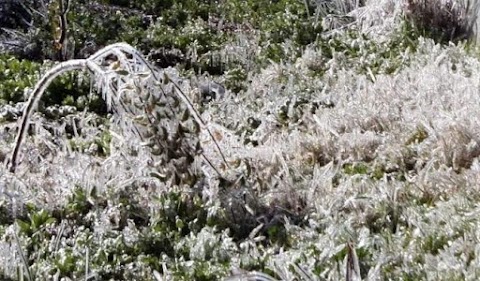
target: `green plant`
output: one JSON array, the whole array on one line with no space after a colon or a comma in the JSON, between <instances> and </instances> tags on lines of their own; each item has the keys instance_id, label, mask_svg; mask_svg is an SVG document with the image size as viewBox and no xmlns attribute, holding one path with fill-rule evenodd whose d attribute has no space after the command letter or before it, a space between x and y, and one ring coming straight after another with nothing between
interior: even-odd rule
<instances>
[{"instance_id":1,"label":"green plant","mask_svg":"<svg viewBox=\"0 0 480 281\"><path fill-rule=\"evenodd\" d=\"M17 220L20 230L20 232L28 236L33 237L35 233L39 233L42 229L55 221L50 215L47 211L42 209L36 213L34 209L28 216L28 221Z\"/></svg>"},{"instance_id":2,"label":"green plant","mask_svg":"<svg viewBox=\"0 0 480 281\"><path fill-rule=\"evenodd\" d=\"M0 58L0 104L16 103L24 99L24 90L30 88L34 83L39 73L41 65L37 63L26 60L21 60L9 55L2 55Z\"/></svg>"}]
</instances>

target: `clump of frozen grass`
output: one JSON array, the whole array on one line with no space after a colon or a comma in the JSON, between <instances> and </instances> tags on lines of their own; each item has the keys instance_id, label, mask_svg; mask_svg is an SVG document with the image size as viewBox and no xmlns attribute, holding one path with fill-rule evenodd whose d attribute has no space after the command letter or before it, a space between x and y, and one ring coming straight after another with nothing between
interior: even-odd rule
<instances>
[{"instance_id":1,"label":"clump of frozen grass","mask_svg":"<svg viewBox=\"0 0 480 281\"><path fill-rule=\"evenodd\" d=\"M475 34L479 8L478 1L466 0L445 0L441 1L419 0L406 0L404 6L404 10L406 18L420 33L433 38L440 42L459 41L469 39L477 39Z\"/></svg>"},{"instance_id":2,"label":"clump of frozen grass","mask_svg":"<svg viewBox=\"0 0 480 281\"><path fill-rule=\"evenodd\" d=\"M422 278L436 276L433 263L442 262L442 272L452 271L441 280L474 274L474 269L466 261L469 254L462 258L457 255L459 247L469 247L470 243L455 233L459 231L474 235L475 231L463 212L477 212L473 206L476 199L464 194L474 194L479 181L471 170L478 168L479 100L477 92L480 61L466 52L463 45L442 46L429 39L419 39L415 52L404 52L410 59L410 64L398 69L394 74L376 74L373 80L368 73L360 75L354 70L343 65L322 76L312 75L324 64L313 48L295 63L272 64L254 77L250 87L243 96L227 99L216 112L217 116L230 116L222 120L223 125L239 132L240 145L229 147L240 163L246 163L247 175L257 179L254 186L264 200L278 204L283 199L278 195L287 190L289 194L306 194L303 204L313 209L310 234L306 229L290 229L290 236L298 231L300 238L286 251L274 256L269 260L283 260L284 269L293 274L287 261L296 260L310 272L314 271L322 278L333 280L346 277L345 259L349 240L355 241L361 278ZM458 218L445 226L443 221L449 216ZM310 257L283 258L295 256L296 251ZM417 261L429 260L427 268ZM322 264L312 264L312 258ZM443 234L436 238L435 232Z\"/></svg>"},{"instance_id":3,"label":"clump of frozen grass","mask_svg":"<svg viewBox=\"0 0 480 281\"><path fill-rule=\"evenodd\" d=\"M299 238L287 250L268 259L284 261L279 270L270 268L280 277L283 270L293 274L286 260L298 260L301 267L311 274L314 270L321 278L336 280L346 277L348 243L354 240L359 266L350 266L350 274L358 268L362 278L422 278L435 275L433 267L424 267L418 260L430 259L432 266L441 253L444 267L455 271L450 276L461 276L461 269L469 266L453 253L449 240L467 247L467 242L459 240L453 229L463 229L471 235L475 232L461 216L441 203L447 201L457 208L472 210L473 199L457 200L475 192L479 179L470 170L478 167L478 118L479 114L477 90L480 62L466 52L463 45L442 46L428 39L419 39L415 49L398 53L410 61L391 74L357 73L353 59L346 64L341 54L336 54L328 63L322 60L314 47L295 63L273 63L251 79L252 83L243 95L227 98L220 104L208 108L205 113L219 117L218 131L230 137L223 140L234 168L243 171L251 187L262 201L278 206L283 202L282 193L300 197L299 203L288 205L291 212L296 207L314 211L307 212L311 228L290 229L289 235ZM430 225L427 236L423 223L443 212L458 218L440 238L435 237L431 234L445 226L441 219ZM319 68L327 68L324 75L315 75ZM474 269L470 267L465 275L473 274ZM380 63L392 58L379 58ZM255 276L255 271L242 276Z\"/></svg>"},{"instance_id":4,"label":"clump of frozen grass","mask_svg":"<svg viewBox=\"0 0 480 281\"><path fill-rule=\"evenodd\" d=\"M365 1L354 0L350 1L316 1L316 13L317 17L322 18L322 26L326 32L321 36L329 36L335 34L340 34L345 31L356 29L365 34L372 35L373 39L377 41L382 41L397 28L402 16L402 2L390 0L372 1Z\"/></svg>"},{"instance_id":5,"label":"clump of frozen grass","mask_svg":"<svg viewBox=\"0 0 480 281\"><path fill-rule=\"evenodd\" d=\"M333 34L345 29L357 28L363 33L371 35L377 42L384 42L392 32L403 29L408 33L416 33L412 36L423 36L432 38L439 42L443 42L467 40L478 42L478 18L479 6L477 1L467 0L444 0L440 1L420 0L405 0L401 1L384 0L380 1L323 1L317 2L317 13L325 14L322 24L325 30L329 30L328 34ZM408 28L402 27L401 22L407 22Z\"/></svg>"},{"instance_id":6,"label":"clump of frozen grass","mask_svg":"<svg viewBox=\"0 0 480 281\"><path fill-rule=\"evenodd\" d=\"M359 0L339 1L336 0L332 1L316 1L312 4L315 8L316 25L321 18L322 22L322 26L325 30L329 30L343 28L349 25L354 22L354 18L349 13L357 9L365 4L364 1Z\"/></svg>"}]
</instances>

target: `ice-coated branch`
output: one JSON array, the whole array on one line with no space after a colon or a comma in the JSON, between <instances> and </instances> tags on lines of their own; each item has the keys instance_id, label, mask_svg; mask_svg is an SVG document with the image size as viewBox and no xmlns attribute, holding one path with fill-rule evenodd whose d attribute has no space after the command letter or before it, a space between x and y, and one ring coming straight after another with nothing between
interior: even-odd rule
<instances>
[{"instance_id":1,"label":"ice-coated branch","mask_svg":"<svg viewBox=\"0 0 480 281\"><path fill-rule=\"evenodd\" d=\"M70 71L79 70L83 71L88 70L93 76L93 78L99 81L98 87L103 90L105 99L107 104L111 104L112 96L120 97L117 92L122 90L111 82L117 79L123 83L127 83L123 75L115 71L118 69L128 73L128 76L135 79L136 75L143 75L147 72L156 84L171 83L175 89L173 92L186 106L195 120L202 130L206 130L208 134L215 143L217 151L220 155L227 168L229 166L219 146L208 127L187 96L175 81L164 72L163 76L144 58L140 52L131 46L125 43L115 43L104 48L98 51L87 59L79 59L63 62L50 69L36 84L26 104L22 118L20 123L13 150L7 163L7 167L10 172L14 173L18 164L18 158L23 141L29 124L29 120L39 101L48 87L56 77ZM105 63L110 55L116 57L115 65L109 65L106 68ZM163 92L163 88L160 86L158 90ZM120 106L126 106L121 101Z\"/></svg>"}]
</instances>

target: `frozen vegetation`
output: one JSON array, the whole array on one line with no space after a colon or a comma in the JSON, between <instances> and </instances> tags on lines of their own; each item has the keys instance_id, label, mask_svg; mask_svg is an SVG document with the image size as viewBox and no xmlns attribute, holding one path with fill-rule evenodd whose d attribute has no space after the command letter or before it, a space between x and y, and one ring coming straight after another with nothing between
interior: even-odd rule
<instances>
[{"instance_id":1,"label":"frozen vegetation","mask_svg":"<svg viewBox=\"0 0 480 281\"><path fill-rule=\"evenodd\" d=\"M379 1L284 1L256 7L256 1L219 1L218 6L231 17L202 19L202 13L178 24L183 29L177 34L163 18L149 19L144 30L124 31L117 39L128 42L99 47L87 54L59 48L43 52L41 64L5 43L2 50L12 53L0 61L0 113L0 156L5 165L0 166L0 280L435 280L479 280L480 274L480 52L475 43L476 1L383 0ZM9 29L9 42L37 42L31 30L18 34ZM126 11L117 13L119 23L137 24ZM59 5L45 11L61 14L63 0ZM186 11L192 1L178 1ZM137 33L148 39L135 41Z\"/></svg>"}]
</instances>

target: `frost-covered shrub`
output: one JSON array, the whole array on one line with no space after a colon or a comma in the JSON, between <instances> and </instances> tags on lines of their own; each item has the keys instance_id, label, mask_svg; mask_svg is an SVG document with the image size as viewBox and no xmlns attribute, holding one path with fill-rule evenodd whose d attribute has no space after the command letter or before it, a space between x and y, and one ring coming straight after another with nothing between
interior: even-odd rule
<instances>
[{"instance_id":1,"label":"frost-covered shrub","mask_svg":"<svg viewBox=\"0 0 480 281\"><path fill-rule=\"evenodd\" d=\"M159 72L150 65L133 49L127 45L118 44L97 53L86 60L74 60L57 66L45 74L33 90L25 110L12 156L10 166L12 171L16 169L18 153L33 111L45 89L55 77L68 70L83 68L87 68L94 74L95 86L101 94L109 109L115 113L111 121L111 129L117 128L121 130L118 136L119 145L128 147L130 156L141 154L146 147L152 156L142 160L145 166L139 167L139 172L145 176L152 176L148 171L147 167L155 167L156 176L163 181L169 180L171 184L190 183L195 182L190 165L195 161L195 155L201 153L200 146L196 137L201 130L205 128L200 118L185 94L178 84L180 81L166 72ZM111 55L116 55L116 61L105 68L106 58ZM194 137L188 142L188 136Z\"/></svg>"}]
</instances>

